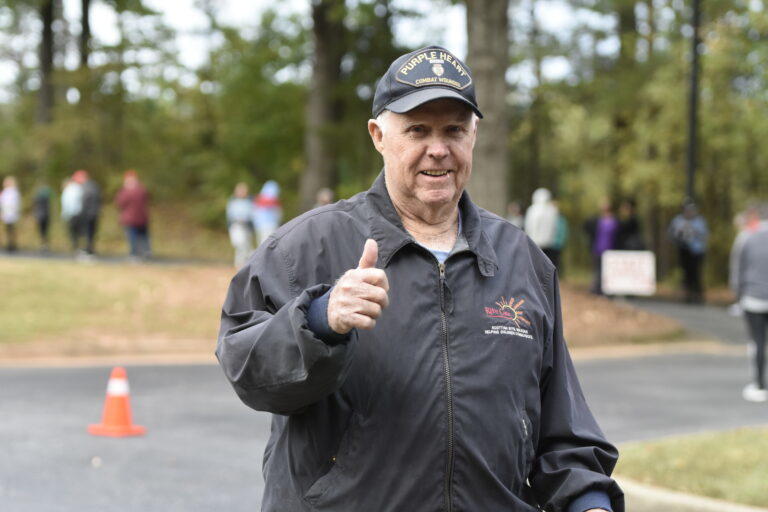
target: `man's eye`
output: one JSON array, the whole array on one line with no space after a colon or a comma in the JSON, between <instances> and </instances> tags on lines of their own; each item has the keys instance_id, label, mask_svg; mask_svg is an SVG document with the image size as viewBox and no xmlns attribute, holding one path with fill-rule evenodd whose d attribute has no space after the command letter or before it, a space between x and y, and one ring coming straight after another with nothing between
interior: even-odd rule
<instances>
[{"instance_id":1,"label":"man's eye","mask_svg":"<svg viewBox=\"0 0 768 512\"><path fill-rule=\"evenodd\" d=\"M448 127L447 131L452 134L457 134L463 132L463 128L460 126L452 126Z\"/></svg>"},{"instance_id":2,"label":"man's eye","mask_svg":"<svg viewBox=\"0 0 768 512\"><path fill-rule=\"evenodd\" d=\"M417 126L412 126L408 128L408 130L410 133L414 133L419 134L424 132L425 131L423 126L421 126L415 125Z\"/></svg>"}]
</instances>

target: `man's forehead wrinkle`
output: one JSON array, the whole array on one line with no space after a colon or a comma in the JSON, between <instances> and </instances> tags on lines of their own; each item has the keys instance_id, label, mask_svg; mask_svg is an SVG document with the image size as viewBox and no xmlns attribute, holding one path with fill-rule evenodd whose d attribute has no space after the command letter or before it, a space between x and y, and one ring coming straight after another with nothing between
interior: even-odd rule
<instances>
[{"instance_id":1,"label":"man's forehead wrinkle","mask_svg":"<svg viewBox=\"0 0 768 512\"><path fill-rule=\"evenodd\" d=\"M449 109L416 109L402 114L398 114L406 123L435 122L454 123L465 124L470 122L472 118L472 111L468 109Z\"/></svg>"}]
</instances>

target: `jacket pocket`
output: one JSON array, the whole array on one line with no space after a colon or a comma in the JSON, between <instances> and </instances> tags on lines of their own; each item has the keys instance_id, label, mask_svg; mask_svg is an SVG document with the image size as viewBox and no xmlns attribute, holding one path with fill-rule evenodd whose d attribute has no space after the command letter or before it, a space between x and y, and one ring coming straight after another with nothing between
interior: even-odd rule
<instances>
[{"instance_id":1,"label":"jacket pocket","mask_svg":"<svg viewBox=\"0 0 768 512\"><path fill-rule=\"evenodd\" d=\"M318 507L325 501L324 498L328 498L328 492L335 487L338 487L338 483L345 473L354 472L354 467L352 463L354 456L358 449L359 442L358 438L359 424L358 414L353 412L350 418L348 426L341 439L336 455L332 457L330 469L313 483L304 495L304 499L313 506Z\"/></svg>"},{"instance_id":2,"label":"jacket pocket","mask_svg":"<svg viewBox=\"0 0 768 512\"><path fill-rule=\"evenodd\" d=\"M535 455L535 451L533 445L532 424L526 412L521 410L519 417L521 432L521 437L523 448L522 453L523 458L521 472L523 482L527 481L531 468L532 463Z\"/></svg>"}]
</instances>

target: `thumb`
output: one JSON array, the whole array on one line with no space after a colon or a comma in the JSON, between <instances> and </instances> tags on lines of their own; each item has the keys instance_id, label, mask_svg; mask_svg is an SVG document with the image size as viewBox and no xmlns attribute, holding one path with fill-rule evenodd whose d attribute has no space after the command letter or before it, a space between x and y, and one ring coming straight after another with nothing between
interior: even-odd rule
<instances>
[{"instance_id":1,"label":"thumb","mask_svg":"<svg viewBox=\"0 0 768 512\"><path fill-rule=\"evenodd\" d=\"M364 247L362 255L359 261L358 268L364 269L369 268L374 268L377 262L378 254L378 249L377 242L372 239L367 239Z\"/></svg>"}]
</instances>

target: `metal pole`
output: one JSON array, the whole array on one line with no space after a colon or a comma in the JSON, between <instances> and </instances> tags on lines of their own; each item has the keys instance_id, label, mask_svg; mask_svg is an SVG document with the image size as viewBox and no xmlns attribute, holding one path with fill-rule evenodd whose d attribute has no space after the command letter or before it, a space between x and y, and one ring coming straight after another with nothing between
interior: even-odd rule
<instances>
[{"instance_id":1,"label":"metal pole","mask_svg":"<svg viewBox=\"0 0 768 512\"><path fill-rule=\"evenodd\" d=\"M699 80L699 48L701 43L699 35L700 17L700 0L693 0L693 27L692 48L691 71L689 103L689 136L687 156L687 169L686 196L692 200L695 200L695 176L696 170L698 114Z\"/></svg>"}]
</instances>

